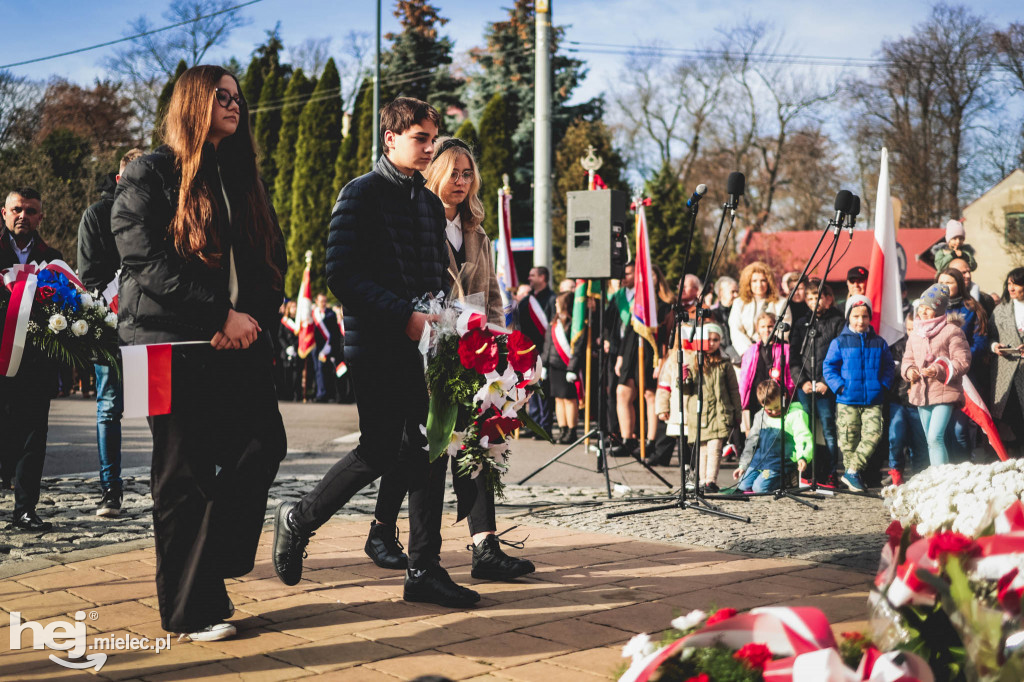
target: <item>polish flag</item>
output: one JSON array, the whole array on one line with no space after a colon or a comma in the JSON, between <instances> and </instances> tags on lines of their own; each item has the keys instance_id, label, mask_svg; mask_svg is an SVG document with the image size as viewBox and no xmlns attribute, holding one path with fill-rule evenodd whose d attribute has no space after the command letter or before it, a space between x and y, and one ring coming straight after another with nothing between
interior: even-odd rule
<instances>
[{"instance_id":1,"label":"polish flag","mask_svg":"<svg viewBox=\"0 0 1024 682\"><path fill-rule=\"evenodd\" d=\"M298 356L305 360L315 347L315 324L313 316L313 304L310 289L310 272L312 256L311 251L306 251L306 264L301 283L297 304L296 322L299 326L298 339Z\"/></svg>"},{"instance_id":2,"label":"polish flag","mask_svg":"<svg viewBox=\"0 0 1024 682\"><path fill-rule=\"evenodd\" d=\"M655 332L658 325L657 312L657 301L653 270L649 249L649 238L645 214L645 202L636 202L636 231L635 296L633 304L633 327L635 331L650 342L657 353L657 345L655 341Z\"/></svg>"},{"instance_id":3,"label":"polish flag","mask_svg":"<svg viewBox=\"0 0 1024 682\"><path fill-rule=\"evenodd\" d=\"M1008 454L999 434L993 418L980 394L968 377L965 374L962 378L962 384L965 402L961 410L984 431L1000 460L1004 461L1008 460Z\"/></svg>"},{"instance_id":4,"label":"polish flag","mask_svg":"<svg viewBox=\"0 0 1024 682\"><path fill-rule=\"evenodd\" d=\"M171 386L172 356L172 344L163 344L124 346L121 349L123 368L124 407L123 418L135 418L170 414L172 405Z\"/></svg>"},{"instance_id":5,"label":"polish flag","mask_svg":"<svg viewBox=\"0 0 1024 682\"><path fill-rule=\"evenodd\" d=\"M519 286L516 269L512 253L511 236L511 192L499 187L498 194L499 203L498 212L498 232L496 246L496 255L497 261L495 270L499 291L502 301L506 327L512 327L514 308L514 300L512 295Z\"/></svg>"},{"instance_id":6,"label":"polish flag","mask_svg":"<svg viewBox=\"0 0 1024 682\"><path fill-rule=\"evenodd\" d=\"M895 215L889 184L888 151L883 147L881 154L881 164L875 205L874 238L868 271L866 294L871 300L873 313L872 324L876 332L890 345L905 336L905 327L903 322L902 301L895 232Z\"/></svg>"}]
</instances>

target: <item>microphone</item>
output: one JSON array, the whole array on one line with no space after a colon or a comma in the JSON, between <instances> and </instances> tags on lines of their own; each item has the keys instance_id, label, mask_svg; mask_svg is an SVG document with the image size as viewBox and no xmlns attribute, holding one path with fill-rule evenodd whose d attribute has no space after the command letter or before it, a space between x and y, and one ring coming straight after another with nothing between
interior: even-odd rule
<instances>
[{"instance_id":1,"label":"microphone","mask_svg":"<svg viewBox=\"0 0 1024 682\"><path fill-rule=\"evenodd\" d=\"M727 183L727 194L730 195L726 206L734 211L738 205L739 198L744 194L745 188L745 176L740 172L733 172L728 176Z\"/></svg>"},{"instance_id":2,"label":"microphone","mask_svg":"<svg viewBox=\"0 0 1024 682\"><path fill-rule=\"evenodd\" d=\"M846 227L851 239L854 226L856 225L857 217L860 211L860 199L858 195L852 195L852 200L850 206Z\"/></svg>"},{"instance_id":3,"label":"microphone","mask_svg":"<svg viewBox=\"0 0 1024 682\"><path fill-rule=\"evenodd\" d=\"M844 217L850 212L853 196L851 192L847 190L840 190L835 197L834 206L835 212L834 223L837 228L842 228L844 224Z\"/></svg>"},{"instance_id":4,"label":"microphone","mask_svg":"<svg viewBox=\"0 0 1024 682\"><path fill-rule=\"evenodd\" d=\"M687 202L686 207L688 210L692 210L696 208L698 203L707 191L707 186L704 184L699 184L694 192Z\"/></svg>"}]
</instances>

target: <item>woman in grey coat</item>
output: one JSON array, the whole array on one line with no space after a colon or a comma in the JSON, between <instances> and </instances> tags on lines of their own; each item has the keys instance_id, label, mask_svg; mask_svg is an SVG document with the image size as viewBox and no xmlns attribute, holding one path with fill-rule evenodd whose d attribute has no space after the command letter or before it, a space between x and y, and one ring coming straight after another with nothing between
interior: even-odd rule
<instances>
[{"instance_id":1,"label":"woman in grey coat","mask_svg":"<svg viewBox=\"0 0 1024 682\"><path fill-rule=\"evenodd\" d=\"M996 419L1000 419L1014 432L1016 449L1024 455L1024 367L1021 360L1021 353L1024 349L1024 268L1015 268L1008 273L1001 302L994 309L989 327L992 351L996 356L993 381L992 414Z\"/></svg>"}]
</instances>

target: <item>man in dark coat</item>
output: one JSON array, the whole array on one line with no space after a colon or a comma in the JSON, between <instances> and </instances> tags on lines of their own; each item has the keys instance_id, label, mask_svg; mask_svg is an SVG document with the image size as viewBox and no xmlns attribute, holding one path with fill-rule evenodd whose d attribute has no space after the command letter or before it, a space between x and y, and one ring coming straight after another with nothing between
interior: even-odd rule
<instances>
[{"instance_id":1,"label":"man in dark coat","mask_svg":"<svg viewBox=\"0 0 1024 682\"><path fill-rule=\"evenodd\" d=\"M116 185L129 162L145 154L141 149L131 149L121 158L118 174L107 175L101 188L101 199L86 209L80 222L78 238L78 265L80 277L87 290L99 293L109 306L116 293L116 279L121 263L110 225L111 212ZM120 512L123 494L121 471L121 418L123 410L123 389L117 373L108 365L94 364L97 393L97 437L102 495L96 511L99 516L117 516ZM108 293L111 282L115 285Z\"/></svg>"},{"instance_id":2,"label":"man in dark coat","mask_svg":"<svg viewBox=\"0 0 1024 682\"><path fill-rule=\"evenodd\" d=\"M440 564L440 528L447 457L440 457L430 464L425 450L426 439L420 428L426 423L428 400L422 358L416 346L430 317L415 309L414 299L443 290L448 259L444 242L445 218L442 201L427 189L421 172L430 164L440 122L437 111L423 101L400 97L383 107L379 124L386 153L370 172L344 186L332 213L327 250L327 283L344 307L346 336L345 357L356 395L360 429L359 445L337 462L313 490L296 503L283 502L276 512L273 562L280 580L292 586L301 579L303 553L311 535L364 487L395 467L406 476L409 489L409 557L404 589L404 599L464 608L479 601L478 593L455 584Z\"/></svg>"},{"instance_id":3,"label":"man in dark coat","mask_svg":"<svg viewBox=\"0 0 1024 682\"><path fill-rule=\"evenodd\" d=\"M550 332L550 324L555 320L555 295L549 285L550 276L548 268L541 266L531 268L528 276L531 292L517 307L516 312L518 328L535 344L538 350L543 348L546 335ZM528 406L528 415L550 434L554 423L554 401L546 378L542 383L544 399L537 393L531 396Z\"/></svg>"},{"instance_id":4,"label":"man in dark coat","mask_svg":"<svg viewBox=\"0 0 1024 682\"><path fill-rule=\"evenodd\" d=\"M335 369L338 363L343 360L343 356L338 353L344 350L336 314L327 304L327 296L321 293L316 295L313 312L316 349L314 361L316 388L315 402L327 402L337 396Z\"/></svg>"},{"instance_id":5,"label":"man in dark coat","mask_svg":"<svg viewBox=\"0 0 1024 682\"><path fill-rule=\"evenodd\" d=\"M14 487L15 499L12 527L23 531L42 532L50 530L53 524L42 521L36 513L45 456L50 400L56 377L54 365L29 344L25 349L18 372L14 377L0 377L0 467L4 488ZM17 264L49 262L64 259L60 252L48 246L37 231L43 217L41 195L33 188L20 188L10 192L1 211L4 223L0 238L0 272Z\"/></svg>"}]
</instances>

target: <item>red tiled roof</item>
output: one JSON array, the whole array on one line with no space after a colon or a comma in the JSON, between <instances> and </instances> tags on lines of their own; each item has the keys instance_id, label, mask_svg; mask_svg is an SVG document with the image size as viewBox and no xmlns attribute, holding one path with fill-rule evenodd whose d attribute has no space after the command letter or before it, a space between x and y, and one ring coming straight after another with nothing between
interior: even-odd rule
<instances>
[{"instance_id":1,"label":"red tiled roof","mask_svg":"<svg viewBox=\"0 0 1024 682\"><path fill-rule=\"evenodd\" d=\"M782 231L771 233L758 232L747 235L740 253L770 254L769 261L776 266L782 265L782 271L801 271L817 243L820 233L808 231ZM897 231L897 242L904 247L908 260L906 282L933 281L935 274L930 257L922 259L934 244L945 239L945 231L940 228L903 228ZM829 275L828 282L845 282L847 270L856 266L868 267L874 239L873 231L854 231L852 243L846 232L840 235L834 263ZM809 276L819 276L824 272L826 255ZM831 242L827 236L822 249Z\"/></svg>"}]
</instances>

